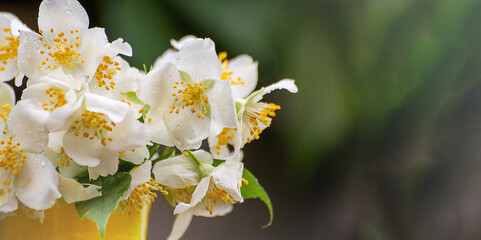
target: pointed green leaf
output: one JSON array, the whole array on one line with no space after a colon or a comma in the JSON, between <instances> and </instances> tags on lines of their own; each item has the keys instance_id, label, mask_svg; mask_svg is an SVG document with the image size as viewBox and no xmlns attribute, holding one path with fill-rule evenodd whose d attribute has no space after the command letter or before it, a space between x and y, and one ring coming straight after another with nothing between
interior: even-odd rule
<instances>
[{"instance_id":1,"label":"pointed green leaf","mask_svg":"<svg viewBox=\"0 0 481 240\"><path fill-rule=\"evenodd\" d=\"M269 211L270 215L270 219L267 225L263 226L263 228L267 227L271 225L273 220L273 210L270 198L254 176L254 175L245 168L243 170L243 178L247 180L248 181L248 185L243 185L241 188L241 193L244 199L247 199L258 198L263 201L266 205Z\"/></svg>"},{"instance_id":2,"label":"pointed green leaf","mask_svg":"<svg viewBox=\"0 0 481 240\"><path fill-rule=\"evenodd\" d=\"M80 218L88 218L92 220L97 224L101 238L103 239L106 224L111 212L115 210L120 199L129 188L130 187L131 177L129 173L122 172L118 172L114 175L110 175L106 177L100 177L93 183L102 186L102 196L85 201L75 203L77 212Z\"/></svg>"}]
</instances>

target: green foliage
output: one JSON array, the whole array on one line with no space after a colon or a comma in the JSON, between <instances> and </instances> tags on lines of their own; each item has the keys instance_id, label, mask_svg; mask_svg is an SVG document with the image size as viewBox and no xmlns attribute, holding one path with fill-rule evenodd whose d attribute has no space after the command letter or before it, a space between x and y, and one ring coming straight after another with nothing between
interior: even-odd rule
<instances>
[{"instance_id":1,"label":"green foliage","mask_svg":"<svg viewBox=\"0 0 481 240\"><path fill-rule=\"evenodd\" d=\"M268 223L263 228L267 227L271 225L273 220L273 210L270 198L269 197L266 192L252 173L245 168L243 170L243 178L248 181L248 185L243 185L241 188L241 193L244 199L249 199L258 198L263 201L266 205L269 211L270 215L270 219Z\"/></svg>"},{"instance_id":2,"label":"green foliage","mask_svg":"<svg viewBox=\"0 0 481 240\"><path fill-rule=\"evenodd\" d=\"M130 187L131 177L129 173L122 172L118 172L114 175L110 175L106 177L100 177L93 183L102 187L102 196L85 201L75 203L77 212L80 218L88 218L92 220L97 224L101 238L103 239L106 224L111 212L115 210L118 204L120 199Z\"/></svg>"}]
</instances>

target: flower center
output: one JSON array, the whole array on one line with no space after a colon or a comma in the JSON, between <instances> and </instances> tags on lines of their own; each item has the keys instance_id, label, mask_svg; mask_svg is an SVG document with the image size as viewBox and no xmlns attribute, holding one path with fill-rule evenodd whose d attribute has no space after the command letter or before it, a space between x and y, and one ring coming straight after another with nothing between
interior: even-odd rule
<instances>
[{"instance_id":1,"label":"flower center","mask_svg":"<svg viewBox=\"0 0 481 240\"><path fill-rule=\"evenodd\" d=\"M137 186L134 189L127 200L121 202L122 207L125 208L129 206L134 208L138 214L140 214L145 202L152 203L154 202L157 195L154 191L158 191L165 196L168 195L167 191L164 191L162 187L154 180L150 179L148 182ZM130 215L132 212L127 213Z\"/></svg>"},{"instance_id":2,"label":"flower center","mask_svg":"<svg viewBox=\"0 0 481 240\"><path fill-rule=\"evenodd\" d=\"M173 93L172 95L174 98L174 103L171 108L169 112L171 114L175 111L176 114L178 114L180 109L182 109L190 107L190 110L194 115L197 111L197 118L204 119L208 112L206 106L208 103L208 96L203 92L209 88L201 83L186 83L183 81L179 82L175 82L173 86L174 89L180 88L178 91Z\"/></svg>"},{"instance_id":3,"label":"flower center","mask_svg":"<svg viewBox=\"0 0 481 240\"><path fill-rule=\"evenodd\" d=\"M19 45L19 37L15 37L11 35L11 31L10 28L4 28L3 30L6 34L5 38L4 39L0 41L0 61L1 61L3 65L7 65L7 61L10 59L15 59L17 56L17 49ZM6 69L5 66L1 66L3 67L0 67L0 71L4 71Z\"/></svg>"},{"instance_id":4,"label":"flower center","mask_svg":"<svg viewBox=\"0 0 481 240\"><path fill-rule=\"evenodd\" d=\"M78 36L79 30L71 30L68 39L64 32L60 32L56 37L52 39L53 43L49 44L44 42L44 46L48 49L47 57L41 63L38 67L40 69L45 66L49 69L53 68L54 69L64 66L67 68L75 66L75 63L78 63L78 59L82 54L76 52L80 45L78 41L80 37ZM40 54L44 55L45 51L41 50ZM41 35L40 41L44 41L44 39ZM49 32L54 33L53 27ZM38 31L42 34L43 32L42 30ZM84 63L84 59L79 62Z\"/></svg>"},{"instance_id":5,"label":"flower center","mask_svg":"<svg viewBox=\"0 0 481 240\"><path fill-rule=\"evenodd\" d=\"M243 117L243 133L247 139L246 140L249 144L252 138L259 139L259 134L266 128L270 126L273 117L275 117L275 111L280 109L280 106L272 103L267 104L267 103L260 102L258 103L253 103L246 107Z\"/></svg>"},{"instance_id":6,"label":"flower center","mask_svg":"<svg viewBox=\"0 0 481 240\"><path fill-rule=\"evenodd\" d=\"M7 186L11 184L13 176L20 174L21 170L24 166L25 160L27 156L24 152L24 150L20 147L20 143L13 140L13 136L8 136L7 131L3 130L0 137L0 153L0 169L8 171L12 170L12 175L5 180L1 181L1 185ZM4 189L0 188L0 195L4 194ZM11 186L6 190L11 193Z\"/></svg>"},{"instance_id":7,"label":"flower center","mask_svg":"<svg viewBox=\"0 0 481 240\"><path fill-rule=\"evenodd\" d=\"M112 131L116 124L106 119L107 118L104 114L92 112L85 109L80 118L74 121L74 125L70 128L75 131L73 136L81 136L90 140L99 139L102 145L108 145L106 144L114 139L107 137L108 133ZM82 132L82 134L79 133Z\"/></svg>"},{"instance_id":8,"label":"flower center","mask_svg":"<svg viewBox=\"0 0 481 240\"><path fill-rule=\"evenodd\" d=\"M236 129L228 128L223 128L222 132L217 136L218 141L216 146L214 147L214 151L218 154L220 154L221 146L225 146L229 144L230 141L232 143L234 137L234 133Z\"/></svg>"},{"instance_id":9,"label":"flower center","mask_svg":"<svg viewBox=\"0 0 481 240\"><path fill-rule=\"evenodd\" d=\"M115 81L112 81L113 76L117 74L121 69L119 66L119 62L113 62L109 56L104 56L96 71L95 76L95 78L97 81L98 86L102 88L103 87L107 90L114 89L115 85Z\"/></svg>"},{"instance_id":10,"label":"flower center","mask_svg":"<svg viewBox=\"0 0 481 240\"><path fill-rule=\"evenodd\" d=\"M225 51L218 53L218 57L221 64L221 71L222 69L221 78L223 80L229 80L232 86L233 85L244 85L245 82L244 81L243 82L241 77L237 77L237 79L232 79L233 71L230 71L228 65L229 61L227 58L227 54Z\"/></svg>"},{"instance_id":11,"label":"flower center","mask_svg":"<svg viewBox=\"0 0 481 240\"><path fill-rule=\"evenodd\" d=\"M59 164L65 166L65 167L69 167L70 165L70 159L72 159L68 156L63 147L61 147L61 150L59 154L60 154L60 160Z\"/></svg>"},{"instance_id":12,"label":"flower center","mask_svg":"<svg viewBox=\"0 0 481 240\"><path fill-rule=\"evenodd\" d=\"M174 201L179 202L190 203L192 195L195 189L195 187L191 187L189 184L185 184L185 188L177 189L169 188L169 192L172 194L172 199L173 197Z\"/></svg>"},{"instance_id":13,"label":"flower center","mask_svg":"<svg viewBox=\"0 0 481 240\"><path fill-rule=\"evenodd\" d=\"M62 89L58 88L50 88L46 90L45 89L45 93L49 98L48 102L43 103L42 106L43 107L45 111L52 111L60 107L64 106L67 102L65 98L65 94L64 94Z\"/></svg>"},{"instance_id":14,"label":"flower center","mask_svg":"<svg viewBox=\"0 0 481 240\"><path fill-rule=\"evenodd\" d=\"M209 214L212 215L213 213L213 204L215 204L220 201L225 204L229 204L233 205L234 201L225 190L221 189L216 186L212 177L211 177L208 189L206 194L205 197L207 199L205 207L205 210L209 211Z\"/></svg>"}]
</instances>

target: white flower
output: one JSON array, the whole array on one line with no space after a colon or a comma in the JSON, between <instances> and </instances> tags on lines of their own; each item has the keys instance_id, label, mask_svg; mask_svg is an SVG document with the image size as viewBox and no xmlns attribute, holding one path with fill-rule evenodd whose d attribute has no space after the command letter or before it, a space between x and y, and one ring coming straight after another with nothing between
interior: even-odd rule
<instances>
[{"instance_id":1,"label":"white flower","mask_svg":"<svg viewBox=\"0 0 481 240\"><path fill-rule=\"evenodd\" d=\"M167 194L159 184L154 180L151 177L152 162L149 159L142 164L134 168L130 171L131 179L131 185L128 191L124 195L121 199L121 204L122 208L131 207L138 213L143 209L146 203L150 203L154 202L157 195L156 191L158 191L165 195Z\"/></svg>"},{"instance_id":2,"label":"white flower","mask_svg":"<svg viewBox=\"0 0 481 240\"><path fill-rule=\"evenodd\" d=\"M0 82L10 80L16 77L16 85L19 86L23 78L23 74L21 74L17 66L17 51L19 44L19 31L32 31L24 24L13 14L4 12L0 12Z\"/></svg>"},{"instance_id":3,"label":"white flower","mask_svg":"<svg viewBox=\"0 0 481 240\"><path fill-rule=\"evenodd\" d=\"M145 147L148 143L147 130L135 117L133 113L128 108L128 104L85 92L82 107L79 106L77 110L69 119L63 129L67 130L63 135L62 142L63 148L67 156L81 166L88 166L89 173L91 178L96 179L99 175L104 176L116 173L118 165L119 154L141 147Z\"/></svg>"},{"instance_id":4,"label":"white flower","mask_svg":"<svg viewBox=\"0 0 481 240\"><path fill-rule=\"evenodd\" d=\"M253 60L251 56L244 54L230 60L227 59L227 52L222 52L218 54L220 62L221 60L222 72L221 79L230 81L232 92L233 98L244 98L248 96L255 88L257 84L258 78L258 63Z\"/></svg>"},{"instance_id":5,"label":"white flower","mask_svg":"<svg viewBox=\"0 0 481 240\"><path fill-rule=\"evenodd\" d=\"M229 82L220 80L221 70L220 63L216 55L214 43L209 39L196 39L184 43L175 57L175 65L170 62L164 62L147 74L141 85L138 96L145 103L151 107L148 113L146 126L150 128L152 133L152 141L170 146L174 145L181 150L199 148L202 142L208 135L211 128L215 132L220 132L223 127L236 127L235 108Z\"/></svg>"},{"instance_id":6,"label":"white flower","mask_svg":"<svg viewBox=\"0 0 481 240\"><path fill-rule=\"evenodd\" d=\"M275 111L280 109L280 106L272 103L268 103L260 102L265 94L267 94L277 89L285 89L292 93L296 93L298 90L293 80L285 79L261 89L251 94L245 99L236 99L237 113L239 124L239 128L224 128L220 134L213 133L212 131L209 137L209 146L216 157L227 159L232 157L236 159L228 149L228 144L233 145L235 149L234 153L239 154L242 147L247 143L259 138L259 136L264 129L270 126L272 119L275 115Z\"/></svg>"},{"instance_id":7,"label":"white flower","mask_svg":"<svg viewBox=\"0 0 481 240\"><path fill-rule=\"evenodd\" d=\"M0 212L5 213L12 212L18 208L18 200L30 209L41 210L49 208L54 205L56 201L61 195L58 189L58 175L52 164L47 158L28 149L35 149L36 147L28 146L28 141L23 141L15 136L14 132L9 127L8 123L19 121L14 117L9 116L6 124L0 125ZM4 105L0 110L7 115L10 109Z\"/></svg>"},{"instance_id":8,"label":"white flower","mask_svg":"<svg viewBox=\"0 0 481 240\"><path fill-rule=\"evenodd\" d=\"M87 79L87 77L92 75L97 68L98 64L109 45L104 29L98 28L88 29L89 19L85 9L75 0L50 0L41 2L39 10L38 24L40 35L32 32L21 32L20 37L20 45L18 49L18 63L21 70L24 73L30 78L39 78L46 75L51 71L58 68L62 68L65 73L73 76L75 81L72 87L78 91Z\"/></svg>"},{"instance_id":9,"label":"white flower","mask_svg":"<svg viewBox=\"0 0 481 240\"><path fill-rule=\"evenodd\" d=\"M73 78L69 75L64 74L60 68L49 73L47 76L40 79L34 84L27 87L23 92L21 102L28 102L30 106L28 112L30 117L37 118L44 115L48 117L45 123L48 130L54 131L63 126L68 118L77 108L77 97L74 91L69 84ZM32 79L28 79L30 84Z\"/></svg>"},{"instance_id":10,"label":"white flower","mask_svg":"<svg viewBox=\"0 0 481 240\"><path fill-rule=\"evenodd\" d=\"M192 156L182 155L160 161L154 167L153 171L156 181L163 185L167 186L169 193L177 204L173 214L179 215L175 222L171 234L168 239L179 239L183 234L187 228L193 215L208 217L222 216L232 211L234 202L244 202L240 190L242 180L243 164L239 161L230 161L213 168L211 164L213 160L210 154L202 150L199 150L191 153L198 160L194 160Z\"/></svg>"}]
</instances>

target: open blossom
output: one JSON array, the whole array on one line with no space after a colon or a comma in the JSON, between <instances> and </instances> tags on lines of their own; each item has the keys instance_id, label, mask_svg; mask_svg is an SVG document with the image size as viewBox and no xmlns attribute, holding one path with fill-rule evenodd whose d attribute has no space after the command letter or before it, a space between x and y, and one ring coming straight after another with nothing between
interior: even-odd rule
<instances>
[{"instance_id":1,"label":"open blossom","mask_svg":"<svg viewBox=\"0 0 481 240\"><path fill-rule=\"evenodd\" d=\"M118 160L120 155L127 151L135 151L134 149L146 146L148 142L146 129L135 117L133 113L128 108L128 104L85 92L83 99L79 100L75 111L65 123L63 128L64 132L55 137L62 138L61 142L64 152L68 159L71 159L81 166L88 166L89 173L91 178L96 179L99 175L104 176L115 173L118 168Z\"/></svg>"},{"instance_id":2,"label":"open blossom","mask_svg":"<svg viewBox=\"0 0 481 240\"><path fill-rule=\"evenodd\" d=\"M38 23L40 35L32 32L21 32L20 37L20 45L18 49L18 60L21 71L30 78L39 78L46 75L51 71L58 68L62 68L63 72L73 76L75 81L72 87L77 90L95 73L99 63L111 46L108 42L104 29L98 28L88 28L89 24L89 18L84 8L75 0L51 0L41 2L39 12Z\"/></svg>"},{"instance_id":3,"label":"open blossom","mask_svg":"<svg viewBox=\"0 0 481 240\"><path fill-rule=\"evenodd\" d=\"M138 96L145 103L151 106L147 116L148 121L145 125L151 129L153 141L170 146L174 145L181 150L199 148L203 140L207 138L210 129L219 133L223 127L236 127L236 121L235 107L229 83L221 80L221 67L215 51L214 43L209 39L196 39L185 43L175 55L175 64L169 61L160 63L150 72L146 76L141 85Z\"/></svg>"},{"instance_id":4,"label":"open blossom","mask_svg":"<svg viewBox=\"0 0 481 240\"><path fill-rule=\"evenodd\" d=\"M18 209L18 201L31 209L40 210L47 209L54 205L56 201L61 195L58 189L58 174L53 166L47 158L33 151L37 147L30 147L27 142L21 140L25 139L19 139L12 130L7 127L10 122L19 121L14 117L8 115L11 109L9 104L5 104L0 109L1 122L5 123L0 126L0 213L8 213Z\"/></svg>"},{"instance_id":5,"label":"open blossom","mask_svg":"<svg viewBox=\"0 0 481 240\"><path fill-rule=\"evenodd\" d=\"M19 44L19 38L20 30L25 31L32 31L24 24L14 15L10 13L1 12L0 15L0 82L4 81L8 81L16 77L16 82L17 86L21 84L21 81L24 75L20 73L19 69L17 65L17 52Z\"/></svg>"},{"instance_id":6,"label":"open blossom","mask_svg":"<svg viewBox=\"0 0 481 240\"><path fill-rule=\"evenodd\" d=\"M264 129L270 126L272 119L275 115L275 111L280 109L280 106L273 103L260 102L265 94L267 94L277 89L285 89L292 93L296 93L298 90L293 80L285 79L280 81L252 93L245 99L237 98L236 103L238 112L237 113L239 124L237 128L224 128L220 134L211 133L209 137L209 146L216 157L225 158L229 158L232 154L228 148L229 144L234 146L235 150L234 153L239 154L240 149L247 143L257 139Z\"/></svg>"},{"instance_id":7,"label":"open blossom","mask_svg":"<svg viewBox=\"0 0 481 240\"><path fill-rule=\"evenodd\" d=\"M216 167L211 166L213 160L210 154L202 150L199 150L191 153L197 159L195 162L192 156L182 155L167 159L160 162L155 165L153 171L156 179L159 183L168 187L168 190L177 205L173 213L179 217L174 224L171 236L167 239L176 239L180 238L190 222L192 215L197 216L212 217L224 215L232 211L234 202L242 202L243 198L240 192L240 188L243 180L242 178L243 164L239 161L233 161L227 162Z\"/></svg>"}]
</instances>

